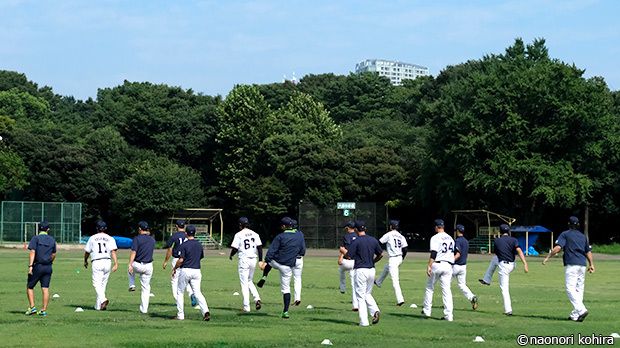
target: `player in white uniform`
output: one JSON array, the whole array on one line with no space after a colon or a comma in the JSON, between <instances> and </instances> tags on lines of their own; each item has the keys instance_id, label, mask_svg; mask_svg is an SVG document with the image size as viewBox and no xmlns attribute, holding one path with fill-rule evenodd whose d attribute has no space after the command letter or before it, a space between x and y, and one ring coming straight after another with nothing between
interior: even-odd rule
<instances>
[{"instance_id":1,"label":"player in white uniform","mask_svg":"<svg viewBox=\"0 0 620 348\"><path fill-rule=\"evenodd\" d=\"M430 239L430 249L431 253L427 267L427 271L428 279L425 292L424 305L422 312L423 315L430 317L435 283L439 280L442 290L442 296L444 308L444 319L448 321L453 321L453 300L450 286L452 277L452 266L454 263L454 239L444 231L444 221L440 219L435 219L435 228L436 234Z\"/></svg>"},{"instance_id":2,"label":"player in white uniform","mask_svg":"<svg viewBox=\"0 0 620 348\"><path fill-rule=\"evenodd\" d=\"M358 306L357 297L355 289L355 277L354 260L346 256L347 250L353 241L357 238L357 234L355 231L355 223L352 221L348 221L344 227L346 232L339 247L339 252L340 252L338 260L340 279L340 291L343 295L346 291L346 272L349 271L351 280L352 304L352 311L358 311Z\"/></svg>"},{"instance_id":3,"label":"player in white uniform","mask_svg":"<svg viewBox=\"0 0 620 348\"><path fill-rule=\"evenodd\" d=\"M375 283L379 288L389 273L390 275L395 293L398 306L402 306L405 303L399 281L399 267L407 253L408 244L404 236L401 235L398 231L400 221L396 220L390 220L390 231L383 235L379 240L380 244L385 244L387 248L389 258L388 262L384 267L383 271L376 281Z\"/></svg>"},{"instance_id":4,"label":"player in white uniform","mask_svg":"<svg viewBox=\"0 0 620 348\"><path fill-rule=\"evenodd\" d=\"M240 231L235 234L233 241L231 245L231 250L229 258L231 260L234 255L238 253L239 262L238 263L238 270L243 298L243 312L250 312L250 303L249 296L251 292L254 299L256 310L260 310L262 306L260 296L253 282L253 278L256 267L257 260L262 260L262 244L259 234L248 228L250 224L247 217L239 217L239 227Z\"/></svg>"},{"instance_id":5,"label":"player in white uniform","mask_svg":"<svg viewBox=\"0 0 620 348\"><path fill-rule=\"evenodd\" d=\"M298 306L301 304L302 279L303 265L303 257L306 255L297 255L295 265L292 270L293 274L294 299L293 305ZM303 234L299 229L297 220L293 220L293 228L299 233Z\"/></svg>"},{"instance_id":6,"label":"player in white uniform","mask_svg":"<svg viewBox=\"0 0 620 348\"><path fill-rule=\"evenodd\" d=\"M106 233L107 229L107 224L100 219L96 224L97 233L90 237L84 248L84 267L88 269L88 259L90 255L92 262L92 284L95 289L97 297L95 306L95 310L106 310L109 302L105 294L108 281L111 272L115 272L118 267L117 257L116 253L117 247L115 240ZM112 266L112 260L114 263Z\"/></svg>"},{"instance_id":7,"label":"player in white uniform","mask_svg":"<svg viewBox=\"0 0 620 348\"><path fill-rule=\"evenodd\" d=\"M168 240L166 244L167 249L164 261L162 266L165 271L167 264L172 256L172 267L176 266L180 253L180 248L182 244L188 240L185 230L186 221L180 218L176 223L177 232L173 233ZM178 283L180 272L175 272L171 279L172 292L176 302ZM193 293L191 288L188 283L186 290L190 298L192 308L193 307L197 306L197 299Z\"/></svg>"}]
</instances>

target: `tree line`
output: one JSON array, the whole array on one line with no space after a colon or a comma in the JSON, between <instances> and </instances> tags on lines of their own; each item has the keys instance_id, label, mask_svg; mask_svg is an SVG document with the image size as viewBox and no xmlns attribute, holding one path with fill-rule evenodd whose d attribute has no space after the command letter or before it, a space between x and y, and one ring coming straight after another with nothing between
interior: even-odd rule
<instances>
[{"instance_id":1,"label":"tree line","mask_svg":"<svg viewBox=\"0 0 620 348\"><path fill-rule=\"evenodd\" d=\"M339 201L375 201L422 221L427 213L446 217L452 209L484 208L519 218L519 223L558 223L561 230L568 214L583 214L587 209L591 218L591 239L603 241L614 234L608 227L618 223L620 184L620 93L610 90L602 77L585 78L583 69L550 57L543 38L526 44L519 38L501 54L491 54L443 69L437 76L404 81L403 86L392 86L387 78L370 73L344 76L331 74L308 75L296 82L235 86L227 96L211 96L169 85L125 81L121 86L99 89L96 99L81 100L56 94L50 87L40 87L19 72L0 71L0 187L4 200L82 201L87 225L100 217L122 226L144 219L158 223L173 210L189 207L222 207L229 218L242 215L264 222L263 229L284 214L295 214L300 201L310 201L321 207Z\"/></svg>"}]
</instances>

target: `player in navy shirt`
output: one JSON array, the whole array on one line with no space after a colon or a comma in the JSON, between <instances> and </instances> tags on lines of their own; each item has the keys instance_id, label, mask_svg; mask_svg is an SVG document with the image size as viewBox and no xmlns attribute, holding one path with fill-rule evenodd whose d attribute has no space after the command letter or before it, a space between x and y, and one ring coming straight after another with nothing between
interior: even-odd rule
<instances>
[{"instance_id":1,"label":"player in navy shirt","mask_svg":"<svg viewBox=\"0 0 620 348\"><path fill-rule=\"evenodd\" d=\"M176 223L177 232L173 233L167 241L166 246L167 250L166 252L165 259L162 266L165 271L167 264L172 256L172 267L176 266L180 253L180 248L183 243L187 240L187 236L185 230L186 221L179 218ZM173 296L176 303L176 296L178 284L178 273L171 278L171 284ZM195 296L191 291L191 287L187 286L186 290L190 296L191 303L192 307L196 306L197 302Z\"/></svg>"},{"instance_id":2,"label":"player in navy shirt","mask_svg":"<svg viewBox=\"0 0 620 348\"><path fill-rule=\"evenodd\" d=\"M551 256L552 257L564 249L563 261L565 268L565 284L567 295L574 309L570 314L569 319L575 321L582 322L589 313L583 302L585 286L586 260L588 263L587 271L594 274L595 270L591 248L586 237L578 230L579 226L579 219L574 216L570 216L568 224L569 229L561 233L555 243L554 247L549 254L543 261L544 266Z\"/></svg>"},{"instance_id":3,"label":"player in navy shirt","mask_svg":"<svg viewBox=\"0 0 620 348\"><path fill-rule=\"evenodd\" d=\"M453 266L453 271L452 275L457 281L457 285L465 297L470 301L473 310L478 309L478 299L466 284L467 266L466 267L467 261L469 245L468 241L464 236L465 226L458 224L455 232L457 237L455 241L455 263Z\"/></svg>"},{"instance_id":4,"label":"player in navy shirt","mask_svg":"<svg viewBox=\"0 0 620 348\"><path fill-rule=\"evenodd\" d=\"M355 231L355 223L352 221L348 221L344 226L345 232L339 248L339 258L338 258L340 282L339 287L342 294L346 293L346 272L350 272L352 299L352 310L357 312L358 308L357 298L355 292L355 276L354 261L347 256L345 257L347 250L353 241L357 238L357 234Z\"/></svg>"},{"instance_id":5,"label":"player in navy shirt","mask_svg":"<svg viewBox=\"0 0 620 348\"><path fill-rule=\"evenodd\" d=\"M41 316L47 316L47 308L49 301L49 288L52 272L52 264L56 256L56 244L55 239L48 234L49 230L49 225L46 220L39 223L39 234L34 236L27 247L30 251L29 256L29 261L27 287L27 295L29 303L29 307L25 314L30 315L37 313L37 308L35 307L34 298L34 288L38 282L40 282L42 291L43 301L42 309L38 313Z\"/></svg>"},{"instance_id":6,"label":"player in navy shirt","mask_svg":"<svg viewBox=\"0 0 620 348\"><path fill-rule=\"evenodd\" d=\"M266 255L265 260L270 266L280 271L280 278L281 292L283 295L283 311L281 316L284 320L290 317L288 311L291 297L290 292L290 283L293 269L296 265L297 257L301 255L305 255L305 241L302 233L293 228L293 219L287 217L281 219L280 226L283 232L277 235L272 242Z\"/></svg>"},{"instance_id":7,"label":"player in navy shirt","mask_svg":"<svg viewBox=\"0 0 620 348\"><path fill-rule=\"evenodd\" d=\"M499 279L504 305L504 314L509 316L512 315L512 311L511 300L509 290L509 281L510 273L515 269L515 254L518 254L524 265L524 269L526 273L529 271L527 262L516 238L510 236L510 227L506 224L502 224L500 227L501 236L494 240L494 249L498 259L498 271Z\"/></svg>"},{"instance_id":8,"label":"player in navy shirt","mask_svg":"<svg viewBox=\"0 0 620 348\"><path fill-rule=\"evenodd\" d=\"M140 276L141 290L141 302L140 309L141 313L147 313L150 299L150 282L153 272L153 253L155 245L155 240L150 234L150 229L147 221L140 221L138 225L138 235L133 238L128 268L129 282L129 291L135 291L135 276L136 272Z\"/></svg>"},{"instance_id":9,"label":"player in navy shirt","mask_svg":"<svg viewBox=\"0 0 620 348\"><path fill-rule=\"evenodd\" d=\"M189 225L186 231L187 237L187 241L182 244L179 249L179 256L176 264L173 270L173 277L178 271L178 283L176 299L177 301L177 315L175 319L180 320L184 320L184 291L189 284L196 298L205 322L210 320L210 312L206 300L201 291L201 261L204 257L202 244L195 238L196 229L194 225Z\"/></svg>"},{"instance_id":10,"label":"player in navy shirt","mask_svg":"<svg viewBox=\"0 0 620 348\"><path fill-rule=\"evenodd\" d=\"M380 310L372 294L375 277L375 263L379 261L382 257L382 249L377 239L371 236L366 235L367 228L364 221L356 221L355 228L358 236L350 245L346 255L354 260L355 278L355 289L358 305L358 311L360 319L360 326L368 326L368 311L372 316L372 323L375 324L379 322L380 314Z\"/></svg>"}]
</instances>

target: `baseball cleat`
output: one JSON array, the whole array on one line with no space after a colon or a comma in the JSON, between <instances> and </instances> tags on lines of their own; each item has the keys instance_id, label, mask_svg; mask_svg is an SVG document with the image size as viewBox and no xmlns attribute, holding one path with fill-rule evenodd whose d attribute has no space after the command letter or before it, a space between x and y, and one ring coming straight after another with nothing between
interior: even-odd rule
<instances>
[{"instance_id":1,"label":"baseball cleat","mask_svg":"<svg viewBox=\"0 0 620 348\"><path fill-rule=\"evenodd\" d=\"M377 283L377 281L374 281L374 285L380 288L381 288L381 284Z\"/></svg>"},{"instance_id":2,"label":"baseball cleat","mask_svg":"<svg viewBox=\"0 0 620 348\"><path fill-rule=\"evenodd\" d=\"M352 308L353 313L354 312L358 312L358 308Z\"/></svg>"},{"instance_id":3,"label":"baseball cleat","mask_svg":"<svg viewBox=\"0 0 620 348\"><path fill-rule=\"evenodd\" d=\"M171 318L172 320L176 320L181 321L185 319L183 318L178 317L180 316L176 316Z\"/></svg>"},{"instance_id":4,"label":"baseball cleat","mask_svg":"<svg viewBox=\"0 0 620 348\"><path fill-rule=\"evenodd\" d=\"M198 302L196 296L193 294L190 295L191 306L194 307L198 304Z\"/></svg>"},{"instance_id":5,"label":"baseball cleat","mask_svg":"<svg viewBox=\"0 0 620 348\"><path fill-rule=\"evenodd\" d=\"M130 292L134 292L135 290L135 286L130 286L128 290Z\"/></svg>"},{"instance_id":6,"label":"baseball cleat","mask_svg":"<svg viewBox=\"0 0 620 348\"><path fill-rule=\"evenodd\" d=\"M583 322L588 315L590 313L587 311L583 312L585 313L580 314L576 321L579 322Z\"/></svg>"},{"instance_id":7,"label":"baseball cleat","mask_svg":"<svg viewBox=\"0 0 620 348\"><path fill-rule=\"evenodd\" d=\"M282 312L281 317L284 319L289 319L290 317L288 311L284 311L286 312Z\"/></svg>"},{"instance_id":8,"label":"baseball cleat","mask_svg":"<svg viewBox=\"0 0 620 348\"><path fill-rule=\"evenodd\" d=\"M37 313L37 309L34 305L33 307L29 307L27 311L24 313L27 315L32 315Z\"/></svg>"},{"instance_id":9,"label":"baseball cleat","mask_svg":"<svg viewBox=\"0 0 620 348\"><path fill-rule=\"evenodd\" d=\"M260 288L262 288L265 283L266 279L265 278L261 278L257 283L257 286Z\"/></svg>"},{"instance_id":10,"label":"baseball cleat","mask_svg":"<svg viewBox=\"0 0 620 348\"><path fill-rule=\"evenodd\" d=\"M47 315L47 312L44 310L42 310L38 312L38 315L44 317L48 316Z\"/></svg>"},{"instance_id":11,"label":"baseball cleat","mask_svg":"<svg viewBox=\"0 0 620 348\"><path fill-rule=\"evenodd\" d=\"M340 293L343 294L345 294L346 290L340 289Z\"/></svg>"},{"instance_id":12,"label":"baseball cleat","mask_svg":"<svg viewBox=\"0 0 620 348\"><path fill-rule=\"evenodd\" d=\"M260 310L262 308L262 304L261 300L257 300L255 304L255 306L256 310Z\"/></svg>"},{"instance_id":13,"label":"baseball cleat","mask_svg":"<svg viewBox=\"0 0 620 348\"><path fill-rule=\"evenodd\" d=\"M397 303L397 306L402 306L405 302L404 301L402 302Z\"/></svg>"},{"instance_id":14,"label":"baseball cleat","mask_svg":"<svg viewBox=\"0 0 620 348\"><path fill-rule=\"evenodd\" d=\"M422 310L421 313L425 318L429 318L430 316L431 315L424 312L426 311Z\"/></svg>"},{"instance_id":15,"label":"baseball cleat","mask_svg":"<svg viewBox=\"0 0 620 348\"><path fill-rule=\"evenodd\" d=\"M478 300L477 296L474 296L471 301L473 311L474 309L475 311L478 307Z\"/></svg>"},{"instance_id":16,"label":"baseball cleat","mask_svg":"<svg viewBox=\"0 0 620 348\"><path fill-rule=\"evenodd\" d=\"M106 310L109 303L109 300L106 299L102 304L101 302L100 309L101 310Z\"/></svg>"},{"instance_id":17,"label":"baseball cleat","mask_svg":"<svg viewBox=\"0 0 620 348\"><path fill-rule=\"evenodd\" d=\"M379 322L380 318L380 313L381 312L377 311L373 314L372 320L372 324L377 324Z\"/></svg>"},{"instance_id":18,"label":"baseball cleat","mask_svg":"<svg viewBox=\"0 0 620 348\"><path fill-rule=\"evenodd\" d=\"M443 320L451 322L453 321L453 318L448 316L445 316L440 319Z\"/></svg>"},{"instance_id":19,"label":"baseball cleat","mask_svg":"<svg viewBox=\"0 0 620 348\"><path fill-rule=\"evenodd\" d=\"M490 284L491 283L487 283L484 279L478 279L478 281L483 285L485 285L489 286Z\"/></svg>"},{"instance_id":20,"label":"baseball cleat","mask_svg":"<svg viewBox=\"0 0 620 348\"><path fill-rule=\"evenodd\" d=\"M295 300L293 304L295 305L293 306L299 306L301 302L300 300Z\"/></svg>"},{"instance_id":21,"label":"baseball cleat","mask_svg":"<svg viewBox=\"0 0 620 348\"><path fill-rule=\"evenodd\" d=\"M209 321L210 319L210 312L205 312L203 319L205 321Z\"/></svg>"},{"instance_id":22,"label":"baseball cleat","mask_svg":"<svg viewBox=\"0 0 620 348\"><path fill-rule=\"evenodd\" d=\"M505 316L512 316L512 312L508 312L503 314L507 315Z\"/></svg>"}]
</instances>

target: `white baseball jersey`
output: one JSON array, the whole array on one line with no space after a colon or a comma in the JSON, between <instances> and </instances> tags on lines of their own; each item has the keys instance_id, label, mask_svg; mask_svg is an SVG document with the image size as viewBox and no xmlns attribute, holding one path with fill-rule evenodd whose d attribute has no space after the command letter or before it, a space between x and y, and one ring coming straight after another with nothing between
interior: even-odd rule
<instances>
[{"instance_id":1,"label":"white baseball jersey","mask_svg":"<svg viewBox=\"0 0 620 348\"><path fill-rule=\"evenodd\" d=\"M235 234L231 247L238 249L239 258L256 258L258 255L257 251L257 247L262 245L261 239L257 233L247 228L245 228Z\"/></svg>"},{"instance_id":2,"label":"white baseball jersey","mask_svg":"<svg viewBox=\"0 0 620 348\"><path fill-rule=\"evenodd\" d=\"M454 248L455 244L453 238L445 232L441 232L436 234L431 238L430 243L430 250L437 252L435 259L435 261L446 261L450 263L454 263Z\"/></svg>"},{"instance_id":3,"label":"white baseball jersey","mask_svg":"<svg viewBox=\"0 0 620 348\"><path fill-rule=\"evenodd\" d=\"M115 241L112 237L105 233L101 232L90 237L84 248L85 252L90 253L91 259L93 261L101 259L111 259L111 252L118 249Z\"/></svg>"},{"instance_id":4,"label":"white baseball jersey","mask_svg":"<svg viewBox=\"0 0 620 348\"><path fill-rule=\"evenodd\" d=\"M392 230L385 234L379 239L380 243L387 245L388 256L392 257L395 256L402 256L402 248L408 247L408 244L404 236L403 236L396 230Z\"/></svg>"}]
</instances>

